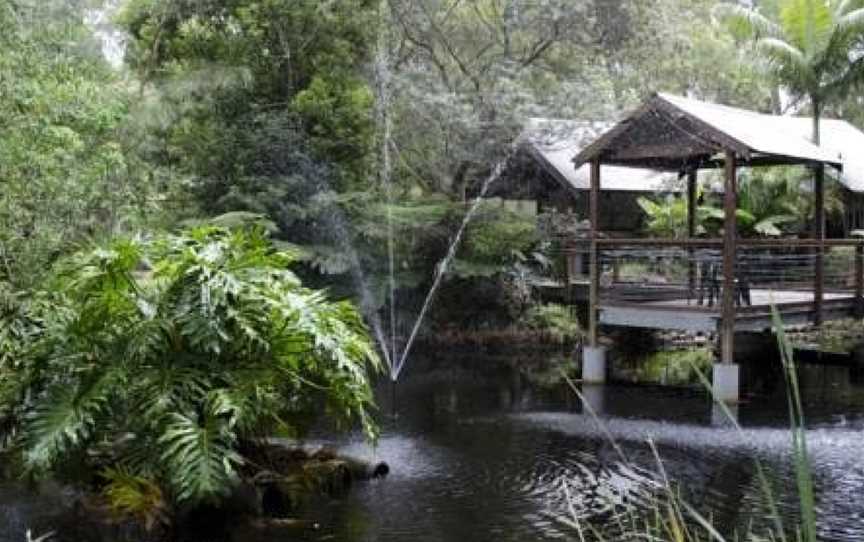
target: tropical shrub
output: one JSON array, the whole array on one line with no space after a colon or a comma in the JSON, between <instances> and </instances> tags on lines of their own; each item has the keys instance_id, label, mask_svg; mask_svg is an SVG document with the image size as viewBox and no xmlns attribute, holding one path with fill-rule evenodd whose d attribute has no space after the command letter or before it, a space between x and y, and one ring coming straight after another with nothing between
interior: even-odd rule
<instances>
[{"instance_id":1,"label":"tropical shrub","mask_svg":"<svg viewBox=\"0 0 864 542\"><path fill-rule=\"evenodd\" d=\"M526 311L522 318L520 323L529 329L545 333L552 339L559 342L572 341L581 337L582 331L578 318L568 307L560 304L548 303L550 304L537 304Z\"/></svg>"},{"instance_id":2,"label":"tropical shrub","mask_svg":"<svg viewBox=\"0 0 864 542\"><path fill-rule=\"evenodd\" d=\"M639 367L636 372L636 378L641 382L653 382L672 385L694 384L699 383L699 373L706 373L710 371L714 358L713 352L708 348L688 348L677 350L664 350L650 354L646 359L639 360Z\"/></svg>"},{"instance_id":3,"label":"tropical shrub","mask_svg":"<svg viewBox=\"0 0 864 542\"><path fill-rule=\"evenodd\" d=\"M497 208L491 204L484 204L474 221L469 228L465 243L465 253L468 259L480 263L499 265L507 262L514 256L514 252L526 253L539 242L536 219L533 215L501 207Z\"/></svg>"},{"instance_id":4,"label":"tropical shrub","mask_svg":"<svg viewBox=\"0 0 864 542\"><path fill-rule=\"evenodd\" d=\"M324 413L341 424L359 421L369 437L376 433L369 410L373 405L368 372L379 364L359 314L350 303L329 301L322 292L305 289L290 269L291 253L275 250L261 229L228 230L203 226L183 234L146 239L125 239L73 256L59 264L47 288L60 293L33 318L41 323L41 332L20 354L15 370L0 372L0 423L10 446L31 475L110 472L124 474L111 477L110 492L127 495L130 480L153 500L173 503L215 501L229 492L247 465L241 452L245 443L279 432L297 435L315 414ZM123 501L117 506L135 509L135 503Z\"/></svg>"},{"instance_id":5,"label":"tropical shrub","mask_svg":"<svg viewBox=\"0 0 864 542\"><path fill-rule=\"evenodd\" d=\"M650 234L663 237L683 238L687 236L687 202L685 198L670 195L662 199L656 199L641 197L636 201L646 215L645 230ZM703 224L708 208L700 207L698 211L699 215L697 219L697 234L706 233Z\"/></svg>"},{"instance_id":6,"label":"tropical shrub","mask_svg":"<svg viewBox=\"0 0 864 542\"><path fill-rule=\"evenodd\" d=\"M738 233L745 237L773 237L789 234L796 234L808 231L813 215L813 198L811 192L805 188L809 175L806 169L793 167L775 167L744 170L740 173L736 214ZM687 207L686 198L671 195L664 198L639 198L638 203L646 215L645 230L651 234L664 237L682 238L687 236ZM718 236L723 228L724 214L717 194L708 194L704 203L697 207L696 220L696 235ZM842 198L836 183L829 183L825 196L825 209L827 214L835 219L842 216L843 206Z\"/></svg>"}]
</instances>

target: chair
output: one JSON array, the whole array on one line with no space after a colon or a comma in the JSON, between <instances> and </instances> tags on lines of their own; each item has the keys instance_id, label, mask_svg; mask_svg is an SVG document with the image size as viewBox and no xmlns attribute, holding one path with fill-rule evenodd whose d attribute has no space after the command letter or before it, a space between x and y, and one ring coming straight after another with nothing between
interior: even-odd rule
<instances>
[{"instance_id":1,"label":"chair","mask_svg":"<svg viewBox=\"0 0 864 542\"><path fill-rule=\"evenodd\" d=\"M701 306L707 301L707 307L713 307L716 299L719 304L722 294L722 283L720 276L723 265L722 258L718 257L714 253L708 254L697 255L699 281L697 287L697 304ZM734 300L736 306L751 305L750 288L746 266L740 262L736 269Z\"/></svg>"}]
</instances>

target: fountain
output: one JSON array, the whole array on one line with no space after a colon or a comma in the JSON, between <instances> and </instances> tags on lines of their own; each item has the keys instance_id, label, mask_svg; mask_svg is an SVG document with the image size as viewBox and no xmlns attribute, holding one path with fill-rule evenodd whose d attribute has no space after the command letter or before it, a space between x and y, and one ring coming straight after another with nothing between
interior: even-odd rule
<instances>
[{"instance_id":1,"label":"fountain","mask_svg":"<svg viewBox=\"0 0 864 542\"><path fill-rule=\"evenodd\" d=\"M388 25L389 4L387 0L380 0L379 9L382 23L379 28L377 51L374 68L380 153L379 181L385 196L387 212L386 217L388 240L387 246L388 258L388 277L390 333L389 347L381 334L380 319L377 314L372 317L373 326L380 349L388 366L392 387L394 410L395 406L395 387L430 306L455 256L466 229L476 214L490 186L499 178L518 145L514 143L494 167L483 183L478 194L471 204L452 240L445 255L435 267L433 281L401 353L397 351L396 293L393 218L392 214L393 196L391 157L391 140L392 124L389 112L392 95L390 86Z\"/></svg>"},{"instance_id":2,"label":"fountain","mask_svg":"<svg viewBox=\"0 0 864 542\"><path fill-rule=\"evenodd\" d=\"M433 283L428 292L402 353L395 365L391 367L391 379L395 382L402 370L427 312L457 251L465 231L478 210L489 188L501 175L515 147L515 143L508 152L506 156L497 163L482 185L479 193L472 203L464 217L443 259L436 265Z\"/></svg>"}]
</instances>

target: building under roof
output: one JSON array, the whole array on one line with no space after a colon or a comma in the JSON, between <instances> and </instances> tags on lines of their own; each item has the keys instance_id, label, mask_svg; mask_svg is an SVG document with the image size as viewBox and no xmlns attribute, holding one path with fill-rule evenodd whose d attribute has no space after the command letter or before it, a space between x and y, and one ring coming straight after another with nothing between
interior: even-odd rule
<instances>
[{"instance_id":1,"label":"building under roof","mask_svg":"<svg viewBox=\"0 0 864 542\"><path fill-rule=\"evenodd\" d=\"M828 147L821 147L812 143L798 121L791 117L777 116L665 94L657 94L642 106L582 150L574 159L577 167L597 158L604 164L672 171L686 171L694 169L723 167L720 149L730 150L739 158L741 166L823 164L842 169L840 157Z\"/></svg>"},{"instance_id":2,"label":"building under roof","mask_svg":"<svg viewBox=\"0 0 864 542\"><path fill-rule=\"evenodd\" d=\"M590 187L590 167L585 165L574 169L573 159L586 145L595 139L603 132L612 128L613 124L608 122L575 121L543 118L530 118L526 125L523 148L554 177L564 186L577 191L587 191ZM676 175L654 170L612 166L603 166L604 191L644 192L680 192L682 189Z\"/></svg>"},{"instance_id":3,"label":"building under roof","mask_svg":"<svg viewBox=\"0 0 864 542\"><path fill-rule=\"evenodd\" d=\"M735 358L735 330L772 328L772 311L784 318L811 320L818 325L826 318L864 314L864 242L832 239L832 247L854 247L854 288L838 298L826 292L825 253L828 245L825 234L825 169L843 171L844 161L857 158L858 131L828 120L823 147L811 142L807 119L770 115L658 93L578 153L573 160L576 168L590 163L589 218L589 310L587 344L583 349L583 380L602 380L605 375L605 355L597 334L600 323L632 327L665 327L719 331L720 363L714 366L714 396L721 400L738 401L739 370ZM687 233L685 239L613 239L603 236L601 216L606 212L618 213L619 209L602 206L603 167L612 165L678 172L687 176ZM811 239L741 239L738 234L738 169L742 167L795 165L813 168L813 213ZM686 263L687 278L677 300L640 299L635 305L630 291L620 298L614 293L636 284L612 278L600 281L609 262L604 255L611 252L613 262L643 254L658 258L672 248L671 260L680 268ZM696 239L697 170L722 168L724 181L722 238ZM753 269L764 269L770 261L788 268L786 257L792 247L796 256L806 255L805 275L789 282L783 273L760 279ZM703 292L720 299L718 310L700 305ZM760 257L749 262L744 250L753 246ZM855 187L855 170L844 181ZM837 287L849 291L849 282L845 280Z\"/></svg>"},{"instance_id":4,"label":"building under roof","mask_svg":"<svg viewBox=\"0 0 864 542\"><path fill-rule=\"evenodd\" d=\"M821 119L820 124L820 147L839 160L843 166L838 176L834 174L846 189L857 194L864 194L864 132L845 121L836 119ZM810 139L812 132L812 119L808 117L782 117L790 133L797 133L800 137Z\"/></svg>"},{"instance_id":5,"label":"building under roof","mask_svg":"<svg viewBox=\"0 0 864 542\"><path fill-rule=\"evenodd\" d=\"M590 166L586 163L574 164L574 160L602 142L613 142L620 155L605 157L601 166L603 182L601 189L610 204L629 214L642 214L635 201L639 195L682 193L686 184L679 175L691 169L722 166L722 158L716 155L716 148L734 148L742 160L741 166L817 162L836 166L827 170L828 176L837 179L845 190L843 220L833 216L828 229L836 235L864 228L864 132L843 120L825 119L821 122L821 146L811 144L812 119L807 117L776 116L660 93L650 100L651 107L640 115L632 115L621 123L535 118L528 119L523 136L522 154L560 188L540 195L538 190L517 185L534 182L534 177L523 170L514 184L506 184L493 191L494 195L537 200L541 208L557 198L559 208L571 208L580 213L588 210L577 200L590 189ZM614 222L607 224L606 230L636 231L641 221L633 216L626 220L619 215L603 219ZM648 161L628 153L627 148L637 144L642 152L668 151L666 156ZM713 182L708 191L719 193L723 192L722 182Z\"/></svg>"},{"instance_id":6,"label":"building under roof","mask_svg":"<svg viewBox=\"0 0 864 542\"><path fill-rule=\"evenodd\" d=\"M844 120L822 119L820 125L821 142L818 148L811 144L812 122L811 117L785 116L773 116L661 93L661 98L704 121L722 128L730 135L764 154L773 152L779 155L792 149L811 157L838 162L842 168L839 172L829 172L850 192L864 195L864 132ZM596 138L613 127L613 123L534 118L527 122L525 147L545 168L561 182L579 191L589 190L589 167L586 163L574 169L573 159ZM638 192L681 192L682 188L676 176L667 171L621 166L603 165L603 190ZM760 153L755 153L757 163Z\"/></svg>"}]
</instances>

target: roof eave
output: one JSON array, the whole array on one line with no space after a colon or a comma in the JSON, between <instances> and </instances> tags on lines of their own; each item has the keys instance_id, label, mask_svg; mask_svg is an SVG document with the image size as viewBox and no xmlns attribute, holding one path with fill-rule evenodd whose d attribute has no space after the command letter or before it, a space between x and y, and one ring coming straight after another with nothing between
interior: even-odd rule
<instances>
[{"instance_id":1,"label":"roof eave","mask_svg":"<svg viewBox=\"0 0 864 542\"><path fill-rule=\"evenodd\" d=\"M653 110L667 114L674 114L684 116L692 123L711 134L713 142L717 145L717 150L727 149L748 160L753 150L747 145L677 106L660 94L654 93L650 99L628 115L620 122L577 155L573 160L577 168L601 156L611 141L627 129L628 125L635 119ZM658 156L654 159L667 158ZM646 167L650 159L646 159ZM640 167L637 163L633 167ZM604 163L602 157L600 163Z\"/></svg>"}]
</instances>

